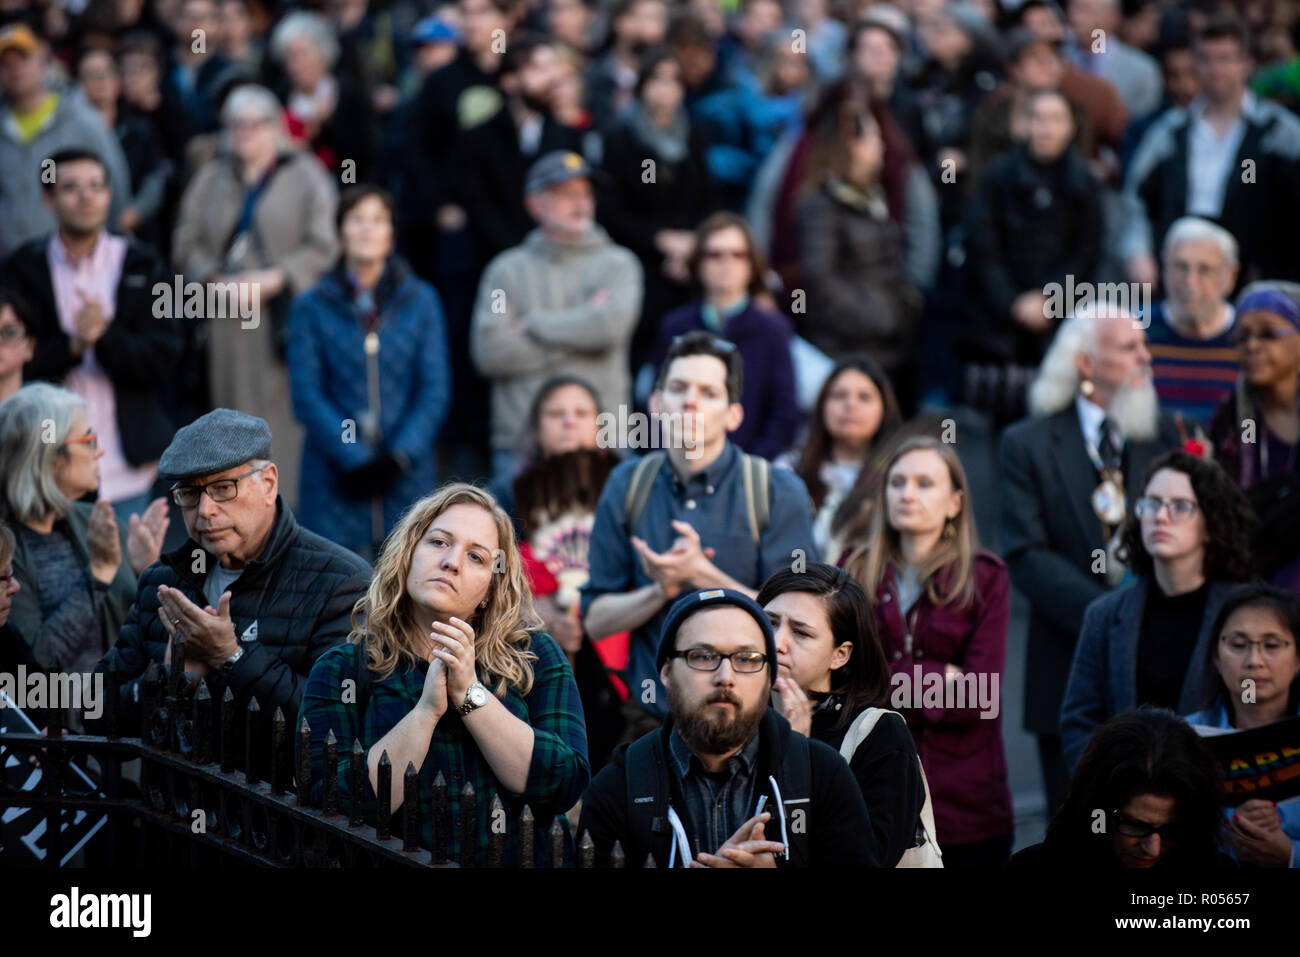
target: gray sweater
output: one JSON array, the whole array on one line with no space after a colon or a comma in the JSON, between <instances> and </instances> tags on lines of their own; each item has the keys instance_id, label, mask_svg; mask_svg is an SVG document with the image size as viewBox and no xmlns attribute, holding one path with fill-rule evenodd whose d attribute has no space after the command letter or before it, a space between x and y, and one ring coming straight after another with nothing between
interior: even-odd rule
<instances>
[{"instance_id":1,"label":"gray sweater","mask_svg":"<svg viewBox=\"0 0 1300 957\"><path fill-rule=\"evenodd\" d=\"M25 242L50 234L55 228L54 219L42 201L42 162L53 154L71 148L90 149L105 161L112 194L109 222L110 228L131 196L128 166L116 137L77 90L58 92L60 99L53 113L30 142L22 143L11 109L5 108L0 114L0 170L4 171L4 185L0 192L0 255L6 255Z\"/></svg>"},{"instance_id":2,"label":"gray sweater","mask_svg":"<svg viewBox=\"0 0 1300 957\"><path fill-rule=\"evenodd\" d=\"M519 449L528 426L528 411L537 389L548 377L562 373L583 376L596 387L604 411L617 414L618 406L629 401L628 347L640 313L643 294L643 269L633 253L613 243L602 227L595 225L578 244L556 244L535 228L520 245L498 255L489 264L481 280L473 314L470 342L472 360L492 387L491 445L495 449ZM609 294L599 305L589 302L599 290Z\"/></svg>"}]
</instances>

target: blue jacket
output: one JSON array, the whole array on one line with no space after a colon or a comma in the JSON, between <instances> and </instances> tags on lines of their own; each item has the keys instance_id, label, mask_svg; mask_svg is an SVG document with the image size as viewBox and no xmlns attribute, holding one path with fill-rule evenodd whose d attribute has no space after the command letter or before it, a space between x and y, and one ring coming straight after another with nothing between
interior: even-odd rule
<instances>
[{"instance_id":1,"label":"blue jacket","mask_svg":"<svg viewBox=\"0 0 1300 957\"><path fill-rule=\"evenodd\" d=\"M1148 587L1146 579L1136 578L1133 583L1093 600L1085 612L1061 710L1061 734L1067 767L1072 773L1096 728L1110 717L1138 707L1137 677L1138 645ZM1210 583L1200 630L1184 679L1177 712L1184 715L1201 707L1211 692L1207 665L1211 627L1225 599L1239 583L1217 582Z\"/></svg>"},{"instance_id":2,"label":"blue jacket","mask_svg":"<svg viewBox=\"0 0 1300 957\"><path fill-rule=\"evenodd\" d=\"M299 512L304 526L348 548L365 552L374 542L370 501L347 498L340 487L343 473L371 462L380 449L367 446L361 427L368 413L378 415L379 448L402 452L412 463L383 500L384 533L390 530L406 507L435 488L434 444L450 400L450 375L446 332L439 294L396 259L391 259L379 287L392 290L382 299L378 324L378 410L371 410L364 345L366 334L340 269L334 269L294 301L290 319L288 355L294 413L306 430Z\"/></svg>"},{"instance_id":3,"label":"blue jacket","mask_svg":"<svg viewBox=\"0 0 1300 957\"><path fill-rule=\"evenodd\" d=\"M1300 796L1276 802L1276 806L1280 817L1282 830L1292 841L1291 869L1300 867ZM1184 717L1188 724L1195 726L1199 725L1220 729L1233 729L1222 701L1218 701L1212 706ZM1229 821L1235 812L1232 807L1224 807L1224 818ZM1225 850L1232 852L1225 842Z\"/></svg>"}]
</instances>

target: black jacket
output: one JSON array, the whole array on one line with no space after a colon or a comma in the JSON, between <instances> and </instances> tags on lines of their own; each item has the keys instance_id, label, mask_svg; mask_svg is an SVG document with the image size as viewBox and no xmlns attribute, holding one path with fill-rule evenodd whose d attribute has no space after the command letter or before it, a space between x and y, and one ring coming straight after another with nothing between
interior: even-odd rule
<instances>
[{"instance_id":1,"label":"black jacket","mask_svg":"<svg viewBox=\"0 0 1300 957\"><path fill-rule=\"evenodd\" d=\"M988 354L990 359L1036 365L1055 330L1034 334L1012 319L1010 307L1019 295L1057 281L1064 285L1068 273L1078 282L1095 280L1101 249L1101 188L1073 146L1050 165L1033 161L1024 145L1018 143L1012 150L989 165L968 207L967 247L975 295L970 300L975 312L966 343Z\"/></svg>"},{"instance_id":2,"label":"black jacket","mask_svg":"<svg viewBox=\"0 0 1300 957\"><path fill-rule=\"evenodd\" d=\"M231 585L230 615L245 654L227 675L220 669L210 669L207 680L215 708L229 686L235 696L237 718L231 739L242 754L244 705L255 695L267 730L258 736L269 750L270 721L279 707L291 727L297 719L302 692L312 666L323 652L347 639L353 605L367 590L371 569L359 556L301 527L280 498L275 522L263 553L247 565L242 575ZM124 735L139 734L139 680L152 660L162 663L169 637L159 617L158 586L177 587L201 608L208 604L202 590L207 571L219 561L189 538L181 548L167 554L140 575L138 592L115 645L96 667L96 671L118 671L121 684L119 727Z\"/></svg>"},{"instance_id":3,"label":"black jacket","mask_svg":"<svg viewBox=\"0 0 1300 957\"><path fill-rule=\"evenodd\" d=\"M803 867L878 867L871 822L862 795L848 766L835 750L816 740L807 740L811 769L811 794L796 794L778 776L779 800L767 779L778 774L791 737L797 734L780 714L768 708L759 725L760 742L755 774L755 795L766 794L772 816L765 829L766 839L781 841L780 815L785 814L790 841L790 861L777 857L778 866ZM649 841L629 825L626 761L630 744L617 749L611 762L594 778L584 796L578 834L591 833L599 865L606 863L616 840L621 844L628 867L641 867L650 853L659 867L667 867L672 829L660 818ZM666 793L668 802L680 807L686 805L675 776L669 769L668 739L672 720L653 733L658 772L657 805ZM687 819L682 818L693 853L701 851ZM802 823L794 818L803 809Z\"/></svg>"},{"instance_id":4,"label":"black jacket","mask_svg":"<svg viewBox=\"0 0 1300 957\"><path fill-rule=\"evenodd\" d=\"M160 400L160 389L182 349L182 339L175 319L155 316L155 283L168 283L161 260L152 249L127 237L127 250L116 292L114 318L94 347L95 356L114 386L118 430L126 460L135 467L157 460L170 442L175 428ZM59 384L81 360L71 353L69 336L61 330L47 254L48 236L17 248L0 268L0 281L22 296L33 309L33 335L36 341L34 358L24 369L24 380L44 380Z\"/></svg>"},{"instance_id":5,"label":"black jacket","mask_svg":"<svg viewBox=\"0 0 1300 957\"><path fill-rule=\"evenodd\" d=\"M1059 715L1085 609L1096 598L1109 591L1104 574L1094 573L1095 551L1105 548L1104 529L1090 502L1099 478L1088 454L1074 401L1051 416L1024 420L1006 429L1001 440L1000 467L1002 486L1000 533L1003 553L1013 583L1032 606L1028 635L1025 728L1038 734L1059 735ZM1157 456L1182 445L1173 418L1162 413L1156 440L1126 444L1122 464L1129 515L1140 492L1146 469Z\"/></svg>"},{"instance_id":6,"label":"black jacket","mask_svg":"<svg viewBox=\"0 0 1300 957\"><path fill-rule=\"evenodd\" d=\"M544 117L536 151L526 155L520 147L519 132L508 106L504 104L498 112L482 124L461 132L456 154L455 186L449 187L462 204L475 239L475 251L481 263L486 263L501 252L520 244L535 224L524 206L525 173L536 160L552 151L582 152L583 137L579 130L559 123L549 116Z\"/></svg>"}]
</instances>

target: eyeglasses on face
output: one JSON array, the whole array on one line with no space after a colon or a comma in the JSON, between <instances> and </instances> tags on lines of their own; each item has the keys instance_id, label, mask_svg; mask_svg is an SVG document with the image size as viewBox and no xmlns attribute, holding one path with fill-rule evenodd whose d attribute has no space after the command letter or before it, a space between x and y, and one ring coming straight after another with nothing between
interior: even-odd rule
<instances>
[{"instance_id":1,"label":"eyeglasses on face","mask_svg":"<svg viewBox=\"0 0 1300 957\"><path fill-rule=\"evenodd\" d=\"M1221 648L1237 657L1245 657L1253 646L1259 645L1261 654L1266 658L1273 659L1281 657L1294 649L1294 644L1280 637L1267 637L1263 639L1250 639L1242 634L1224 635L1220 640Z\"/></svg>"},{"instance_id":2,"label":"eyeglasses on face","mask_svg":"<svg viewBox=\"0 0 1300 957\"><path fill-rule=\"evenodd\" d=\"M1291 337L1297 334L1298 330L1277 326L1267 326L1259 329L1247 329L1237 328L1233 330L1229 337L1232 344L1236 346L1245 345L1249 340L1254 339L1267 343Z\"/></svg>"},{"instance_id":3,"label":"eyeglasses on face","mask_svg":"<svg viewBox=\"0 0 1300 957\"><path fill-rule=\"evenodd\" d=\"M1145 839L1153 834L1158 834L1162 841L1172 841L1177 839L1179 827L1176 823L1169 823L1158 827L1136 819L1129 817L1118 810L1113 810L1112 815L1117 833L1123 836L1136 839Z\"/></svg>"},{"instance_id":4,"label":"eyeglasses on face","mask_svg":"<svg viewBox=\"0 0 1300 957\"><path fill-rule=\"evenodd\" d=\"M18 325L9 325L0 328L0 342L8 344L16 343L28 337L28 333L25 327Z\"/></svg>"},{"instance_id":5,"label":"eyeglasses on face","mask_svg":"<svg viewBox=\"0 0 1300 957\"><path fill-rule=\"evenodd\" d=\"M1135 505L1135 512L1139 518L1156 518L1162 509L1168 508L1171 519L1175 521L1181 521L1187 519L1197 511L1198 503L1192 499L1177 498L1166 500L1155 497L1146 496L1139 499Z\"/></svg>"},{"instance_id":6,"label":"eyeglasses on face","mask_svg":"<svg viewBox=\"0 0 1300 957\"><path fill-rule=\"evenodd\" d=\"M245 478L263 470L266 466L261 466L235 477L216 481L203 485L176 485L171 490L172 499L180 508L192 508L198 505L202 494L206 493L212 501L218 503L230 501L236 498L238 482Z\"/></svg>"},{"instance_id":7,"label":"eyeglasses on face","mask_svg":"<svg viewBox=\"0 0 1300 957\"><path fill-rule=\"evenodd\" d=\"M11 562L0 575L0 583L6 584L15 578L15 571Z\"/></svg>"},{"instance_id":8,"label":"eyeglasses on face","mask_svg":"<svg viewBox=\"0 0 1300 957\"><path fill-rule=\"evenodd\" d=\"M671 658L684 658L688 667L698 671L716 672L725 657L730 660L733 671L743 674L760 673L766 666L768 656L761 652L742 650L726 655L709 648L691 648L684 651L676 651L671 654Z\"/></svg>"},{"instance_id":9,"label":"eyeglasses on face","mask_svg":"<svg viewBox=\"0 0 1300 957\"><path fill-rule=\"evenodd\" d=\"M92 452L98 449L98 437L96 433L91 432L79 437L66 439L64 445L83 444L87 444Z\"/></svg>"},{"instance_id":10,"label":"eyeglasses on face","mask_svg":"<svg viewBox=\"0 0 1300 957\"><path fill-rule=\"evenodd\" d=\"M705 249L703 253L703 258L713 261L717 261L727 259L738 261L742 261L748 259L748 253L743 250L713 249Z\"/></svg>"}]
</instances>

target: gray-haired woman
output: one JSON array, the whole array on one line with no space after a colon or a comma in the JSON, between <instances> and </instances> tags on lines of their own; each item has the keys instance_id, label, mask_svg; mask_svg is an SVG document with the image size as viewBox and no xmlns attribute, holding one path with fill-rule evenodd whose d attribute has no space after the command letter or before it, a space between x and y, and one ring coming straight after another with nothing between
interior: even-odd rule
<instances>
[{"instance_id":1,"label":"gray-haired woman","mask_svg":"<svg viewBox=\"0 0 1300 957\"><path fill-rule=\"evenodd\" d=\"M168 523L165 499L154 500L143 517L132 516L129 530L120 527L107 500L92 504L77 501L98 488L101 451L87 424L84 400L75 393L42 382L25 386L0 405L0 460L6 464L0 487L0 516L16 533L17 545L12 559L14 575L22 587L13 599L9 623L22 635L42 668L67 672L89 672L111 645L136 593L136 575L157 560Z\"/></svg>"},{"instance_id":2,"label":"gray-haired woman","mask_svg":"<svg viewBox=\"0 0 1300 957\"><path fill-rule=\"evenodd\" d=\"M288 145L279 101L264 87L249 85L233 91L223 107L223 152L198 171L183 195L174 239L173 259L187 282L226 284L220 296L215 285L204 286L208 306L219 299L224 309L206 312L211 405L235 409L267 419L274 437L282 490L292 506L296 504L300 453L305 434L291 412L289 379L281 357L289 300L316 283L338 256L334 218L337 191L318 159Z\"/></svg>"}]
</instances>

